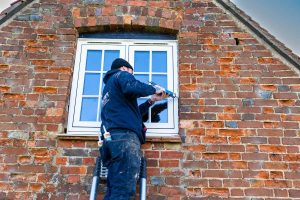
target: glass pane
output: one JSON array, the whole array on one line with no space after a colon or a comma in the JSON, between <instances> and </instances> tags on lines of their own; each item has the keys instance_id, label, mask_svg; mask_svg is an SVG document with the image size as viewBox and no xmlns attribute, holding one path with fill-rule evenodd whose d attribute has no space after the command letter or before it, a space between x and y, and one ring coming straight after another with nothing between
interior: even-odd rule
<instances>
[{"instance_id":1,"label":"glass pane","mask_svg":"<svg viewBox=\"0 0 300 200\"><path fill-rule=\"evenodd\" d=\"M154 123L167 123L168 121L168 101L166 100L161 100L163 101L156 102L154 106L151 107L151 122Z\"/></svg>"},{"instance_id":2,"label":"glass pane","mask_svg":"<svg viewBox=\"0 0 300 200\"><path fill-rule=\"evenodd\" d=\"M98 109L98 117L99 115L98 119L99 123L101 120L101 116L100 118L101 114L102 102L100 99L100 105ZM100 96L100 98L101 98L101 97Z\"/></svg>"},{"instance_id":3,"label":"glass pane","mask_svg":"<svg viewBox=\"0 0 300 200\"><path fill-rule=\"evenodd\" d=\"M87 71L100 71L101 67L102 51L103 50L88 50L87 53L86 70Z\"/></svg>"},{"instance_id":4,"label":"glass pane","mask_svg":"<svg viewBox=\"0 0 300 200\"><path fill-rule=\"evenodd\" d=\"M148 85L149 79L149 75L136 74L134 75L136 79L144 83L147 83Z\"/></svg>"},{"instance_id":5,"label":"glass pane","mask_svg":"<svg viewBox=\"0 0 300 200\"><path fill-rule=\"evenodd\" d=\"M84 84L83 95L97 95L99 94L100 78L100 74L96 74L86 73L85 74Z\"/></svg>"},{"instance_id":6,"label":"glass pane","mask_svg":"<svg viewBox=\"0 0 300 200\"><path fill-rule=\"evenodd\" d=\"M148 52L150 51L135 51L134 60L134 71L137 72L149 72L150 53Z\"/></svg>"},{"instance_id":7,"label":"glass pane","mask_svg":"<svg viewBox=\"0 0 300 200\"><path fill-rule=\"evenodd\" d=\"M102 80L102 90L100 91L103 91L105 84L103 81L104 76L105 78L106 73L103 73L102 78L101 82Z\"/></svg>"},{"instance_id":8,"label":"glass pane","mask_svg":"<svg viewBox=\"0 0 300 200\"><path fill-rule=\"evenodd\" d=\"M167 79L167 75L152 75L152 81L157 84L165 88L169 87L168 86Z\"/></svg>"},{"instance_id":9,"label":"glass pane","mask_svg":"<svg viewBox=\"0 0 300 200\"><path fill-rule=\"evenodd\" d=\"M112 62L117 58L119 58L120 54L120 51L118 50L105 50L104 55L104 71L106 71L110 70Z\"/></svg>"},{"instance_id":10,"label":"glass pane","mask_svg":"<svg viewBox=\"0 0 300 200\"><path fill-rule=\"evenodd\" d=\"M147 112L143 115L142 116L142 120L145 124L146 121L148 124L149 120L149 112ZM137 103L138 101L138 105L139 105L145 102L147 100L144 98L138 98Z\"/></svg>"},{"instance_id":11,"label":"glass pane","mask_svg":"<svg viewBox=\"0 0 300 200\"><path fill-rule=\"evenodd\" d=\"M97 113L98 109L97 108L98 102L98 98L84 98L83 97L82 102L80 117L80 121L96 121L97 117Z\"/></svg>"},{"instance_id":12,"label":"glass pane","mask_svg":"<svg viewBox=\"0 0 300 200\"><path fill-rule=\"evenodd\" d=\"M153 51L152 54L152 71L155 72L167 72L167 52L165 51Z\"/></svg>"}]
</instances>

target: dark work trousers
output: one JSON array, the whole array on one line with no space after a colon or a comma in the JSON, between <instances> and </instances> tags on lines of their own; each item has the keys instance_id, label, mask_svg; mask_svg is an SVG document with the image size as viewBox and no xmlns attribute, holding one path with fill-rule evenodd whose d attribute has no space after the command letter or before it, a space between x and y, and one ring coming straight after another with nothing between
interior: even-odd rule
<instances>
[{"instance_id":1,"label":"dark work trousers","mask_svg":"<svg viewBox=\"0 0 300 200\"><path fill-rule=\"evenodd\" d=\"M107 180L107 190L105 195L104 200L130 200L134 199L136 190L136 186L140 170L141 160L141 156L140 143L139 139L135 133L130 131L126 131L122 132L112 132L111 135L112 141L104 141L103 147L107 150L103 153L108 155L103 156L108 158L105 162L107 162L108 173Z\"/></svg>"}]
</instances>

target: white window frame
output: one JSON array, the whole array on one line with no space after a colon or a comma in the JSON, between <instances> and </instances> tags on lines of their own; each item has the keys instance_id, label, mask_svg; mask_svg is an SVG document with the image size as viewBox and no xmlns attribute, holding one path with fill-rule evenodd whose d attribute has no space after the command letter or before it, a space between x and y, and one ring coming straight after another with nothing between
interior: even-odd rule
<instances>
[{"instance_id":1,"label":"white window frame","mask_svg":"<svg viewBox=\"0 0 300 200\"><path fill-rule=\"evenodd\" d=\"M87 50L120 50L120 57L126 59L133 65L133 52L135 50L144 50L148 48L154 51L167 50L168 54L167 66L168 82L168 89L175 92L178 96L178 86L177 41L175 40L164 40L118 39L113 39L79 38L78 40L76 54L70 100L68 120L67 134L72 135L84 135L89 136L94 135L98 135L99 133L100 122L84 122L80 121L81 104L85 70L83 66L85 66L87 55ZM147 136L157 136L161 137L178 135L178 97L176 99L168 98L168 115L169 123L145 123L148 129ZM101 75L100 80L102 80L103 73L106 72L101 69ZM100 90L102 90L102 81L100 81ZM104 53L102 53L102 64L104 59L103 60Z\"/></svg>"}]
</instances>

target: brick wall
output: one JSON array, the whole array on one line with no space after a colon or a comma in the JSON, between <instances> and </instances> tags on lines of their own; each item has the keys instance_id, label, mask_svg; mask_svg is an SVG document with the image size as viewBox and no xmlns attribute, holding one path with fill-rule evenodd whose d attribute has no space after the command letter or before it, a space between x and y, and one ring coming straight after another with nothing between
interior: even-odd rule
<instances>
[{"instance_id":1,"label":"brick wall","mask_svg":"<svg viewBox=\"0 0 300 200\"><path fill-rule=\"evenodd\" d=\"M300 77L286 65L272 55L270 51L242 28L211 0L193 1L180 1L82 0L41 0L35 1L0 28L0 195L0 199L88 199L94 163L98 154L96 141L58 139L56 135L63 132L66 122L77 34L84 31L141 31L177 34L179 46L180 122L180 135L183 139L183 143L155 142L143 145L143 150L148 159L148 199L169 200L186 199L270 199L293 199L300 198L299 130L300 110L299 91Z\"/></svg>"}]
</instances>

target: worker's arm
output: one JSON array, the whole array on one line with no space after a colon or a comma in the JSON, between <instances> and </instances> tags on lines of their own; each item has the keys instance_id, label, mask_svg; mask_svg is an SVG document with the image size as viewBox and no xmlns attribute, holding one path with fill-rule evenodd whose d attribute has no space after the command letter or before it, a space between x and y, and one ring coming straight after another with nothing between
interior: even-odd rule
<instances>
[{"instance_id":1,"label":"worker's arm","mask_svg":"<svg viewBox=\"0 0 300 200\"><path fill-rule=\"evenodd\" d=\"M140 80L135 79L133 75L127 72L123 71L118 75L118 76L117 80L122 92L126 95L137 98L142 97L148 96L156 93L157 91L154 87L145 83L138 81Z\"/></svg>"},{"instance_id":2,"label":"worker's arm","mask_svg":"<svg viewBox=\"0 0 300 200\"><path fill-rule=\"evenodd\" d=\"M168 97L165 93L160 93L162 94L153 94L148 100L143 103L139 105L139 109L142 116L146 113L148 112L148 110L150 107L151 106L157 101L159 101Z\"/></svg>"}]
</instances>

